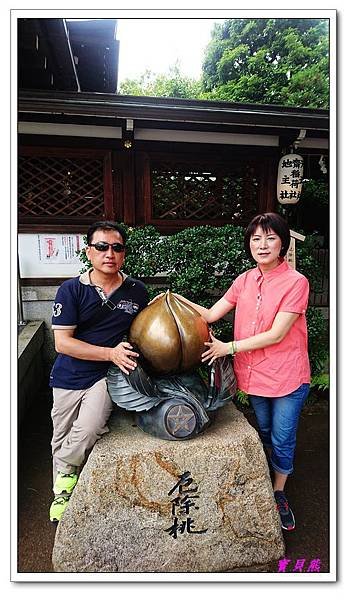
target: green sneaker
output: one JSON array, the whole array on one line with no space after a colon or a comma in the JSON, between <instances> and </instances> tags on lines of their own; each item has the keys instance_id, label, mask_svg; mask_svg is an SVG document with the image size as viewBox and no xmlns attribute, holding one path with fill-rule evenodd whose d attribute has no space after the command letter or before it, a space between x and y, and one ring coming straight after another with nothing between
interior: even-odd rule
<instances>
[{"instance_id":1,"label":"green sneaker","mask_svg":"<svg viewBox=\"0 0 347 600\"><path fill-rule=\"evenodd\" d=\"M67 507L69 500L70 496L56 496L53 501L50 508L50 521L53 522L59 522L61 519Z\"/></svg>"},{"instance_id":2,"label":"green sneaker","mask_svg":"<svg viewBox=\"0 0 347 600\"><path fill-rule=\"evenodd\" d=\"M78 477L75 473L67 474L62 473L58 471L58 474L55 481L53 489L55 495L67 494L71 494L75 486L76 486Z\"/></svg>"}]
</instances>

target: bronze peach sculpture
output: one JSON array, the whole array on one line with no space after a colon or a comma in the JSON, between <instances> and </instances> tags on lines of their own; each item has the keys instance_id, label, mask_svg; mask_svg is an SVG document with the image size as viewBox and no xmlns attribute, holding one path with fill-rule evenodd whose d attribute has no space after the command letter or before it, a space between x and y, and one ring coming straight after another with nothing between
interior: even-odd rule
<instances>
[{"instance_id":1,"label":"bronze peach sculpture","mask_svg":"<svg viewBox=\"0 0 347 600\"><path fill-rule=\"evenodd\" d=\"M164 439L173 440L182 440L191 438L202 432L211 423L211 413L233 399L236 392L236 382L230 356L217 359L209 369L208 381L202 378L197 368L201 361L201 355L205 348L204 344L209 338L209 330L206 322L199 313L169 291L142 311L134 320L129 333L129 341L139 353L138 367L127 376L115 365L110 367L107 377L107 384L112 401L121 408L136 412L138 426L145 432Z\"/></svg>"},{"instance_id":2,"label":"bronze peach sculpture","mask_svg":"<svg viewBox=\"0 0 347 600\"><path fill-rule=\"evenodd\" d=\"M165 374L182 373L192 370L201 362L201 355L205 348L204 343L209 340L209 330L206 322L199 313L168 290L164 295L145 308L134 320L130 329L129 340L140 352L151 371L158 374Z\"/></svg>"}]
</instances>

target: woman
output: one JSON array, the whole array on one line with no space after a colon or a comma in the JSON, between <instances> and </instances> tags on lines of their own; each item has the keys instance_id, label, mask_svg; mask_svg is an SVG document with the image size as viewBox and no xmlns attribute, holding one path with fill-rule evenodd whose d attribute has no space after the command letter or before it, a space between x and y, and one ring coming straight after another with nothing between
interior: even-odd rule
<instances>
[{"instance_id":1,"label":"woman","mask_svg":"<svg viewBox=\"0 0 347 600\"><path fill-rule=\"evenodd\" d=\"M234 356L234 367L239 389L247 393L256 415L262 440L274 471L274 494L283 529L290 530L295 529L295 519L284 492L287 476L292 473L297 427L301 410L309 391L310 373L307 342L307 329L305 315L309 294L309 285L306 278L288 265L284 258L290 244L290 232L286 221L277 213L265 213L255 217L246 229L244 243L247 254L256 261L257 266L239 276L220 300L209 309L200 306L181 297L204 317L208 323L213 323L235 308L234 340L226 344L211 335L211 342L207 342L208 349L202 354L202 361L211 364L216 358L230 354Z\"/></svg>"}]
</instances>

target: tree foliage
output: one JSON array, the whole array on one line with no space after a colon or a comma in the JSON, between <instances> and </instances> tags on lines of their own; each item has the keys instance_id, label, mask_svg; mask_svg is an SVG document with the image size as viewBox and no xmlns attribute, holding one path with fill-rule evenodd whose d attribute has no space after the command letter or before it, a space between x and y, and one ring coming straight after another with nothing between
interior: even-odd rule
<instances>
[{"instance_id":1,"label":"tree foliage","mask_svg":"<svg viewBox=\"0 0 347 600\"><path fill-rule=\"evenodd\" d=\"M313 19L230 19L221 24L215 24L211 40L206 50L203 66L203 97L207 99L220 99L234 102L291 105L301 107L327 108L329 101L329 50L328 21Z\"/></svg>"},{"instance_id":2,"label":"tree foliage","mask_svg":"<svg viewBox=\"0 0 347 600\"><path fill-rule=\"evenodd\" d=\"M120 84L119 93L129 95L221 100L244 103L275 104L289 106L320 108L329 108L329 35L327 19L231 19L215 25L203 61L203 74L200 81L183 75L178 60L169 70L169 74L156 74L147 69L139 78L125 80Z\"/></svg>"},{"instance_id":3,"label":"tree foliage","mask_svg":"<svg viewBox=\"0 0 347 600\"><path fill-rule=\"evenodd\" d=\"M202 90L200 81L186 76L182 74L180 66L177 61L169 70L168 75L164 74L156 74L147 69L138 79L126 79L120 84L119 93L127 95L167 97L184 98L198 98L201 94Z\"/></svg>"}]
</instances>

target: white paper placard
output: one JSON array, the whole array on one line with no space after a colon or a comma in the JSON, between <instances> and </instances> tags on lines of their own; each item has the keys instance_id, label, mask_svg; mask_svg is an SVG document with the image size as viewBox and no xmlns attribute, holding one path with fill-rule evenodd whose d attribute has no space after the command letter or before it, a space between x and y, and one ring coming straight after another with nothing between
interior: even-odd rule
<instances>
[{"instance_id":1,"label":"white paper placard","mask_svg":"<svg viewBox=\"0 0 347 600\"><path fill-rule=\"evenodd\" d=\"M48 264L78 264L79 260L77 252L81 250L82 245L80 241L80 236L77 234L38 234L37 237L39 258L40 262Z\"/></svg>"},{"instance_id":2,"label":"white paper placard","mask_svg":"<svg viewBox=\"0 0 347 600\"><path fill-rule=\"evenodd\" d=\"M53 233L37 234L19 234L18 239L18 245L20 276L23 278L48 277L69 277L77 276L82 268L83 264L79 259L76 252L84 247L83 235L78 233L61 234Z\"/></svg>"}]
</instances>

